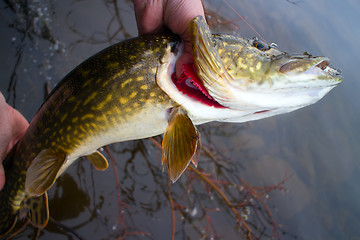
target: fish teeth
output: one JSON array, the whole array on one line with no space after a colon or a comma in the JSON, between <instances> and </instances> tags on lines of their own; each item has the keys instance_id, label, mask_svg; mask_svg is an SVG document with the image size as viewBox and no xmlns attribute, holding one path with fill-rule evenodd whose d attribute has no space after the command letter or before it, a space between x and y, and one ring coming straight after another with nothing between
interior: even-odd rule
<instances>
[{"instance_id":1,"label":"fish teeth","mask_svg":"<svg viewBox=\"0 0 360 240\"><path fill-rule=\"evenodd\" d=\"M339 69L332 68L328 66L323 70L323 71L331 75L332 76L340 75L341 74L341 70Z\"/></svg>"}]
</instances>

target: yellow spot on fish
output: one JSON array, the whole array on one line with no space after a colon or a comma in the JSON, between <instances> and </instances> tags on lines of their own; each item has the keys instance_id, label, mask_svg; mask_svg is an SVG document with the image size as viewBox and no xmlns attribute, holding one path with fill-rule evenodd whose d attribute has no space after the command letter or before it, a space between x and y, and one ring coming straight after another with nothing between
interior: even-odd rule
<instances>
[{"instance_id":1,"label":"yellow spot on fish","mask_svg":"<svg viewBox=\"0 0 360 240\"><path fill-rule=\"evenodd\" d=\"M101 128L101 125L97 125L94 123L90 123L91 125L94 129L95 130L97 130L100 126Z\"/></svg>"},{"instance_id":2,"label":"yellow spot on fish","mask_svg":"<svg viewBox=\"0 0 360 240\"><path fill-rule=\"evenodd\" d=\"M109 69L111 69L118 68L119 64L119 62L112 62L108 63L106 67Z\"/></svg>"},{"instance_id":3,"label":"yellow spot on fish","mask_svg":"<svg viewBox=\"0 0 360 240\"><path fill-rule=\"evenodd\" d=\"M87 105L90 101L96 97L97 93L98 92L94 92L83 102L83 106Z\"/></svg>"},{"instance_id":4,"label":"yellow spot on fish","mask_svg":"<svg viewBox=\"0 0 360 240\"><path fill-rule=\"evenodd\" d=\"M240 68L245 69L247 69L247 65L242 62L239 64Z\"/></svg>"},{"instance_id":5,"label":"yellow spot on fish","mask_svg":"<svg viewBox=\"0 0 360 240\"><path fill-rule=\"evenodd\" d=\"M68 113L66 113L61 117L60 121L62 124L67 117Z\"/></svg>"},{"instance_id":6,"label":"yellow spot on fish","mask_svg":"<svg viewBox=\"0 0 360 240\"><path fill-rule=\"evenodd\" d=\"M99 103L96 107L92 107L93 110L101 110L106 104L112 100L112 94L108 94L106 98L106 99Z\"/></svg>"},{"instance_id":7,"label":"yellow spot on fish","mask_svg":"<svg viewBox=\"0 0 360 240\"><path fill-rule=\"evenodd\" d=\"M69 126L71 125L67 126L66 130L69 131L71 130L71 126Z\"/></svg>"},{"instance_id":8,"label":"yellow spot on fish","mask_svg":"<svg viewBox=\"0 0 360 240\"><path fill-rule=\"evenodd\" d=\"M104 80L102 84L102 87L106 87L106 85L110 82L107 78L107 80Z\"/></svg>"},{"instance_id":9,"label":"yellow spot on fish","mask_svg":"<svg viewBox=\"0 0 360 240\"><path fill-rule=\"evenodd\" d=\"M126 112L130 112L132 109L128 107L129 108L125 108L125 110Z\"/></svg>"},{"instance_id":10,"label":"yellow spot on fish","mask_svg":"<svg viewBox=\"0 0 360 240\"><path fill-rule=\"evenodd\" d=\"M46 128L43 132L43 134L45 134L50 131L50 128Z\"/></svg>"},{"instance_id":11,"label":"yellow spot on fish","mask_svg":"<svg viewBox=\"0 0 360 240\"><path fill-rule=\"evenodd\" d=\"M148 56L153 54L153 51L149 50L146 50L143 54L143 56L147 57Z\"/></svg>"},{"instance_id":12,"label":"yellow spot on fish","mask_svg":"<svg viewBox=\"0 0 360 240\"><path fill-rule=\"evenodd\" d=\"M156 93L155 92L151 92L150 95L150 97L152 97L156 96Z\"/></svg>"},{"instance_id":13,"label":"yellow spot on fish","mask_svg":"<svg viewBox=\"0 0 360 240\"><path fill-rule=\"evenodd\" d=\"M96 81L96 84L100 84L101 82L105 82L105 86L108 81L106 81L106 80L102 78L98 78ZM103 83L103 85L104 85L104 84Z\"/></svg>"},{"instance_id":14,"label":"yellow spot on fish","mask_svg":"<svg viewBox=\"0 0 360 240\"><path fill-rule=\"evenodd\" d=\"M219 55L222 55L224 53L225 49L223 48L219 48L218 51Z\"/></svg>"},{"instance_id":15,"label":"yellow spot on fish","mask_svg":"<svg viewBox=\"0 0 360 240\"><path fill-rule=\"evenodd\" d=\"M62 127L59 131L59 134L62 134L64 129Z\"/></svg>"},{"instance_id":16,"label":"yellow spot on fish","mask_svg":"<svg viewBox=\"0 0 360 240\"><path fill-rule=\"evenodd\" d=\"M72 123L76 123L78 121L78 117L74 117L72 120Z\"/></svg>"},{"instance_id":17,"label":"yellow spot on fish","mask_svg":"<svg viewBox=\"0 0 360 240\"><path fill-rule=\"evenodd\" d=\"M136 64L133 66L134 71L135 70L143 67L144 64L140 62Z\"/></svg>"},{"instance_id":18,"label":"yellow spot on fish","mask_svg":"<svg viewBox=\"0 0 360 240\"><path fill-rule=\"evenodd\" d=\"M82 133L81 133L77 136L80 138L84 138L86 136Z\"/></svg>"},{"instance_id":19,"label":"yellow spot on fish","mask_svg":"<svg viewBox=\"0 0 360 240\"><path fill-rule=\"evenodd\" d=\"M82 70L81 73L84 78L88 77L87 76L90 72L90 70Z\"/></svg>"},{"instance_id":20,"label":"yellow spot on fish","mask_svg":"<svg viewBox=\"0 0 360 240\"><path fill-rule=\"evenodd\" d=\"M102 114L101 116L97 116L96 119L97 121L101 121L105 120L104 116Z\"/></svg>"},{"instance_id":21,"label":"yellow spot on fish","mask_svg":"<svg viewBox=\"0 0 360 240\"><path fill-rule=\"evenodd\" d=\"M126 79L123 83L122 81L121 88L123 88L134 79L128 78L130 79Z\"/></svg>"},{"instance_id":22,"label":"yellow spot on fish","mask_svg":"<svg viewBox=\"0 0 360 240\"><path fill-rule=\"evenodd\" d=\"M152 73L156 74L157 70L157 68L155 67L151 69Z\"/></svg>"},{"instance_id":23,"label":"yellow spot on fish","mask_svg":"<svg viewBox=\"0 0 360 240\"><path fill-rule=\"evenodd\" d=\"M68 150L62 146L58 144L57 147L58 148L64 152L67 152Z\"/></svg>"},{"instance_id":24,"label":"yellow spot on fish","mask_svg":"<svg viewBox=\"0 0 360 240\"><path fill-rule=\"evenodd\" d=\"M85 133L86 131L84 127L80 125L79 127L82 132Z\"/></svg>"},{"instance_id":25,"label":"yellow spot on fish","mask_svg":"<svg viewBox=\"0 0 360 240\"><path fill-rule=\"evenodd\" d=\"M77 135L78 134L78 130L76 128L73 133L75 134L73 135Z\"/></svg>"},{"instance_id":26,"label":"yellow spot on fish","mask_svg":"<svg viewBox=\"0 0 360 240\"><path fill-rule=\"evenodd\" d=\"M51 135L50 138L54 138L57 133L55 130Z\"/></svg>"},{"instance_id":27,"label":"yellow spot on fish","mask_svg":"<svg viewBox=\"0 0 360 240\"><path fill-rule=\"evenodd\" d=\"M144 90L148 89L148 85L142 85L140 88Z\"/></svg>"},{"instance_id":28,"label":"yellow spot on fish","mask_svg":"<svg viewBox=\"0 0 360 240\"><path fill-rule=\"evenodd\" d=\"M81 102L77 102L73 109L72 108L72 112L75 112L77 109L80 103Z\"/></svg>"},{"instance_id":29,"label":"yellow spot on fish","mask_svg":"<svg viewBox=\"0 0 360 240\"><path fill-rule=\"evenodd\" d=\"M260 70L262 63L260 62L259 61L256 65L256 70Z\"/></svg>"},{"instance_id":30,"label":"yellow spot on fish","mask_svg":"<svg viewBox=\"0 0 360 240\"><path fill-rule=\"evenodd\" d=\"M70 96L68 99L69 102L74 102L76 99L76 97L74 96Z\"/></svg>"},{"instance_id":31,"label":"yellow spot on fish","mask_svg":"<svg viewBox=\"0 0 360 240\"><path fill-rule=\"evenodd\" d=\"M138 81L140 81L144 80L144 76L139 76L135 79Z\"/></svg>"},{"instance_id":32,"label":"yellow spot on fish","mask_svg":"<svg viewBox=\"0 0 360 240\"><path fill-rule=\"evenodd\" d=\"M136 59L138 57L135 55L131 55L127 57L129 57L129 59Z\"/></svg>"},{"instance_id":33,"label":"yellow spot on fish","mask_svg":"<svg viewBox=\"0 0 360 240\"><path fill-rule=\"evenodd\" d=\"M133 92L130 94L130 98L134 98L137 94L137 92Z\"/></svg>"},{"instance_id":34,"label":"yellow spot on fish","mask_svg":"<svg viewBox=\"0 0 360 240\"><path fill-rule=\"evenodd\" d=\"M82 86L82 88L84 88L88 85L93 81L93 78L91 78L87 80Z\"/></svg>"},{"instance_id":35,"label":"yellow spot on fish","mask_svg":"<svg viewBox=\"0 0 360 240\"><path fill-rule=\"evenodd\" d=\"M83 121L89 118L90 119L94 118L94 115L92 114L87 114L85 115L80 118L81 120L82 121Z\"/></svg>"},{"instance_id":36,"label":"yellow spot on fish","mask_svg":"<svg viewBox=\"0 0 360 240\"><path fill-rule=\"evenodd\" d=\"M119 100L121 104L126 104L128 100L126 98L122 97L121 96Z\"/></svg>"},{"instance_id":37,"label":"yellow spot on fish","mask_svg":"<svg viewBox=\"0 0 360 240\"><path fill-rule=\"evenodd\" d=\"M119 71L120 72L115 73L111 79L112 80L113 80L122 76L126 71L126 69L123 69Z\"/></svg>"},{"instance_id":38,"label":"yellow spot on fish","mask_svg":"<svg viewBox=\"0 0 360 240\"><path fill-rule=\"evenodd\" d=\"M56 144L56 142L51 142L51 146L55 146Z\"/></svg>"},{"instance_id":39,"label":"yellow spot on fish","mask_svg":"<svg viewBox=\"0 0 360 240\"><path fill-rule=\"evenodd\" d=\"M137 108L139 105L136 101L133 105L134 108Z\"/></svg>"}]
</instances>

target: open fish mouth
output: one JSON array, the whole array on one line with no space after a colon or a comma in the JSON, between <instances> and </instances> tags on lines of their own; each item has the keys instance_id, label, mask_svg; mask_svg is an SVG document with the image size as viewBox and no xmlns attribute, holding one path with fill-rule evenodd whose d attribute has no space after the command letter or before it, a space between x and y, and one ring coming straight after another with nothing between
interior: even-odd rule
<instances>
[{"instance_id":1,"label":"open fish mouth","mask_svg":"<svg viewBox=\"0 0 360 240\"><path fill-rule=\"evenodd\" d=\"M319 79L324 80L328 83L322 82L326 85L336 85L341 82L341 70L330 67L330 62L328 58L324 57L311 57L311 54L307 59L307 55L301 55L299 56L294 56L289 59L288 62L284 63L279 69L279 73L287 74L291 75L294 74L306 74L303 76L309 76L311 75Z\"/></svg>"},{"instance_id":2,"label":"open fish mouth","mask_svg":"<svg viewBox=\"0 0 360 240\"><path fill-rule=\"evenodd\" d=\"M313 67L307 70L308 71L310 72L317 68L321 69L324 74L329 76L332 77L339 77L341 74L342 73L341 70L330 67L329 62L328 60L323 60L321 61Z\"/></svg>"}]
</instances>

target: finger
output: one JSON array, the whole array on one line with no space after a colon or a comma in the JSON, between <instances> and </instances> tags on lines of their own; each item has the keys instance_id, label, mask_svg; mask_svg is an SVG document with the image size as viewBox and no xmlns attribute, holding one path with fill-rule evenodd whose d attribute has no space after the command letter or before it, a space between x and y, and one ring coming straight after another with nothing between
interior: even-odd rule
<instances>
[{"instance_id":1,"label":"finger","mask_svg":"<svg viewBox=\"0 0 360 240\"><path fill-rule=\"evenodd\" d=\"M24 118L22 114L15 109L11 108L11 112L10 114L12 115L10 119L13 119L12 124L12 134L11 139L8 146L7 152L9 152L14 145L22 138L26 131L29 125L28 121Z\"/></svg>"},{"instance_id":2,"label":"finger","mask_svg":"<svg viewBox=\"0 0 360 240\"><path fill-rule=\"evenodd\" d=\"M163 2L165 1L153 0L133 0L135 13L139 35L160 32L164 26L163 23Z\"/></svg>"},{"instance_id":3,"label":"finger","mask_svg":"<svg viewBox=\"0 0 360 240\"><path fill-rule=\"evenodd\" d=\"M179 35L186 41L190 41L190 36L188 32L188 25L192 19L199 15L203 16L205 18L203 7L201 0L195 0L191 1L183 0L167 0L164 7L164 20L165 24L171 29L171 31Z\"/></svg>"},{"instance_id":4,"label":"finger","mask_svg":"<svg viewBox=\"0 0 360 240\"><path fill-rule=\"evenodd\" d=\"M177 62L175 71L178 78L181 76L183 64L193 63L191 41L188 26L191 20L195 17L199 15L204 16L204 12L201 0L188 1L184 0L167 0L166 3L164 13L165 11L164 19L165 23L171 30L173 32L180 35L184 42L184 53Z\"/></svg>"}]
</instances>

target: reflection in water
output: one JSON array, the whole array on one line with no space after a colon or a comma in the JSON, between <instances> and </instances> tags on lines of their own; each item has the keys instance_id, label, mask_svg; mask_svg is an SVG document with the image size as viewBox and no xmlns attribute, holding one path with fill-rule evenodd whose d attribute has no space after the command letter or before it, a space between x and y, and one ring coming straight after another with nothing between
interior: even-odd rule
<instances>
[{"instance_id":1,"label":"reflection in water","mask_svg":"<svg viewBox=\"0 0 360 240\"><path fill-rule=\"evenodd\" d=\"M76 181L68 173L64 173L61 178L57 182L53 192L49 204L52 218L56 219L57 221L61 221L78 217L80 213L84 211L89 206L90 202L89 197L86 192L82 191L77 185Z\"/></svg>"},{"instance_id":2,"label":"reflection in water","mask_svg":"<svg viewBox=\"0 0 360 240\"><path fill-rule=\"evenodd\" d=\"M190 168L176 184L170 184L166 175L162 171L160 151L157 147L161 141L160 137L111 145L104 153L112 161L108 170L104 172L95 172L86 159L78 160L57 182L49 192L51 221L47 227L40 232L40 239L114 239L118 238L135 239L169 239L172 235L180 239L218 238L229 239L245 238L250 228L252 238L268 239L280 237L284 239L308 238L321 239L343 239L347 236L356 236L358 203L354 199L358 199L358 188L350 183L359 181L354 173L360 165L352 160L360 153L353 150L354 146L358 147L357 130L350 124L334 128L335 123L345 121L340 117L346 115L346 106L356 106L329 97L317 105L297 113L253 123L239 125L211 123L199 128L204 146L197 171ZM52 87L72 68L96 52L113 43L137 34L131 1L70 1L16 1L6 0L1 2L0 9L4 22L0 23L1 32L8 38L0 38L2 55L11 58L11 65L6 65L9 60L1 58L3 64L0 73L8 81L0 81L1 92L5 93L9 86L8 100L30 120L42 102L42 86L48 81ZM312 16L327 15L314 6L317 2L291 1L254 1L230 1L235 9L244 11L244 15L266 39L273 40L290 51L321 50L325 55L332 54L340 59L347 59L342 48L334 49L326 46L335 46L330 38L324 42L316 33L324 30L335 21L328 20L317 31L310 27L321 20L308 15L301 17L302 12L313 11ZM220 1L205 1L210 18L209 23L216 32L227 32L253 37L254 33L241 26L235 14L230 16L228 7ZM28 227L14 239L33 238L38 232ZM307 30L300 34L295 34L299 27ZM330 4L322 3L321 9ZM258 187L249 185L245 179ZM342 94L345 99L350 94ZM349 205L350 209L341 206ZM351 4L356 9L356 3Z\"/></svg>"}]
</instances>

